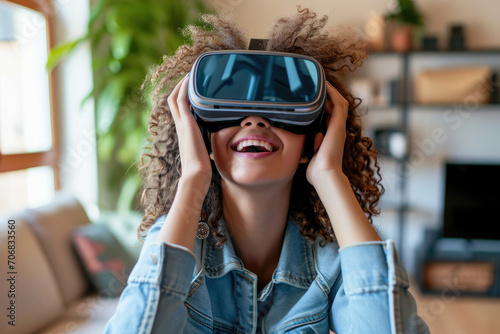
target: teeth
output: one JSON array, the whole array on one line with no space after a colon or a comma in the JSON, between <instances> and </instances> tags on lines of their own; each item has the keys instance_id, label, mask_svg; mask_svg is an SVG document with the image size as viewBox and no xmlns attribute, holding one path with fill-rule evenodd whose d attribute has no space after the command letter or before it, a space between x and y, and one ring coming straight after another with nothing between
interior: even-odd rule
<instances>
[{"instance_id":1,"label":"teeth","mask_svg":"<svg viewBox=\"0 0 500 334\"><path fill-rule=\"evenodd\" d=\"M270 143L260 140L244 140L237 145L236 150L236 151L240 151L244 149L246 147L252 146L256 146L263 147L266 151L271 152L273 151L273 147Z\"/></svg>"}]
</instances>

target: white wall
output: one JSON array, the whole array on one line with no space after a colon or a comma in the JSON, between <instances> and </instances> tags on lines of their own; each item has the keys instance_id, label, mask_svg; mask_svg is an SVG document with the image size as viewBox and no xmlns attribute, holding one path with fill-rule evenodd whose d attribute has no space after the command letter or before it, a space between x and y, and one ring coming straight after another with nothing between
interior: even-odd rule
<instances>
[{"instance_id":1,"label":"white wall","mask_svg":"<svg viewBox=\"0 0 500 334\"><path fill-rule=\"evenodd\" d=\"M228 10L234 13L243 29L247 31L249 38L262 38L266 36L274 21L278 17L285 16L296 12L296 5L300 4L314 10L320 15L328 15L332 24L345 24L363 31L367 17L373 11L379 11L386 12L392 8L394 1L382 0L307 0L299 1L277 0L204 0L208 3L213 4L215 8ZM487 48L500 47L500 20L497 19L500 12L500 1L496 0L414 0L427 19L426 32L437 35L444 42L448 35L448 28L449 24L458 22L463 23L467 26L467 36L470 48Z\"/></svg>"}]
</instances>

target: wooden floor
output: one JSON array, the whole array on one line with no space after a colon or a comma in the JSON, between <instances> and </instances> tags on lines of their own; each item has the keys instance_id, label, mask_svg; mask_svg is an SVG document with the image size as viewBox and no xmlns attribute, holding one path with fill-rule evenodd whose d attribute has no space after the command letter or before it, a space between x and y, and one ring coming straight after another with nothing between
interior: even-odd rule
<instances>
[{"instance_id":1,"label":"wooden floor","mask_svg":"<svg viewBox=\"0 0 500 334\"><path fill-rule=\"evenodd\" d=\"M421 295L413 283L413 287L410 290L417 301L418 313L426 322L429 327L432 334L500 334L500 298L474 298L448 293L442 295L438 294L434 295Z\"/></svg>"}]
</instances>

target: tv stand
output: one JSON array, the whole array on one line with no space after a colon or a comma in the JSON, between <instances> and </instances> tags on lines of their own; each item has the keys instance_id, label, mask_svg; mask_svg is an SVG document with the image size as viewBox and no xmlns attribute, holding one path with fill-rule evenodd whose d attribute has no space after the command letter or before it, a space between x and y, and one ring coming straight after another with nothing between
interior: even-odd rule
<instances>
[{"instance_id":1,"label":"tv stand","mask_svg":"<svg viewBox=\"0 0 500 334\"><path fill-rule=\"evenodd\" d=\"M458 295L471 296L500 297L500 240L481 240L475 239L471 240L463 239L440 238L438 231L426 231L426 241L417 257L417 264L418 268L417 283L422 293L435 294L440 294L453 289Z\"/></svg>"}]
</instances>

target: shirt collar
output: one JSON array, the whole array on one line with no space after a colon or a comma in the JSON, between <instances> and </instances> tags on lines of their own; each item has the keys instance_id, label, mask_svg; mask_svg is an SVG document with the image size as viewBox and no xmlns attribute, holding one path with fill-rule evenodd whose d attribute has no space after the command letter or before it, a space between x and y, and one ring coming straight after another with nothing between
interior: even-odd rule
<instances>
[{"instance_id":1,"label":"shirt collar","mask_svg":"<svg viewBox=\"0 0 500 334\"><path fill-rule=\"evenodd\" d=\"M289 220L286 227L285 234L278 264L273 274L272 280L274 283L281 282L287 283L299 287L308 288L316 276L316 272L314 262L313 248L310 242L300 234L297 224L293 221ZM245 270L244 266L242 262L235 253L230 237L225 244L220 248L216 248L214 238L210 236L206 240L205 245L206 249L204 257L204 266L206 275L213 278L218 278L233 270Z\"/></svg>"}]
</instances>

